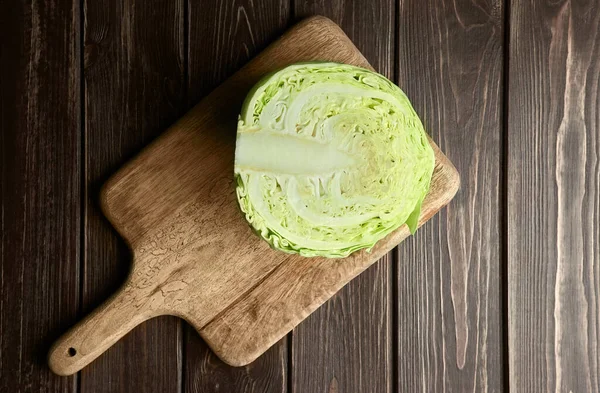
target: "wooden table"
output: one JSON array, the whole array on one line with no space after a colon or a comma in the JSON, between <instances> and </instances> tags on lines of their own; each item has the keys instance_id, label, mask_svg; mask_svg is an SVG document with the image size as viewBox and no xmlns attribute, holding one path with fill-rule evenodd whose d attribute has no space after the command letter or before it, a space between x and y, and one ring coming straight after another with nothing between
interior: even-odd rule
<instances>
[{"instance_id":1,"label":"wooden table","mask_svg":"<svg viewBox=\"0 0 600 393\"><path fill-rule=\"evenodd\" d=\"M345 0L158 0L147 2L132 0L8 0L0 2L0 105L2 169L0 304L0 392L331 392L435 392L440 391L599 392L600 381L600 5L597 1L547 1ZM98 189L109 175L294 22L312 14L322 14L338 22L375 68L398 83L408 94L430 134L461 172L462 187L452 204L398 248L350 284L256 362L242 369L223 365L188 325L171 316L152 320L139 327L76 377L58 377L50 372L44 360L51 342L117 288L126 276L130 256L127 248L98 211Z\"/></svg>"}]
</instances>

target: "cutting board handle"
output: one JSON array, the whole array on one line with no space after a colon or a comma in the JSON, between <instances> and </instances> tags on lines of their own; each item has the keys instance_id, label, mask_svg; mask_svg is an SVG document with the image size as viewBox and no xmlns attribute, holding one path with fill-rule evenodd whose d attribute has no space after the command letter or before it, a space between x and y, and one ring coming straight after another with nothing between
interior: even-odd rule
<instances>
[{"instance_id":1,"label":"cutting board handle","mask_svg":"<svg viewBox=\"0 0 600 393\"><path fill-rule=\"evenodd\" d=\"M137 288L127 282L119 291L56 341L49 352L48 361L50 367L53 372L60 375L70 375L79 371L94 360L121 338L135 327L146 320L156 316L156 312L152 311L148 305L148 299L140 301Z\"/></svg>"}]
</instances>

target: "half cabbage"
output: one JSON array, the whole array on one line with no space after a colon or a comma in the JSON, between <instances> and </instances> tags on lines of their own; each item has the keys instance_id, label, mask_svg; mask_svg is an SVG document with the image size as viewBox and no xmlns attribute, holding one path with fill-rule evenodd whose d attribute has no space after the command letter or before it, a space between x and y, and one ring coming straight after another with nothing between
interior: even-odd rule
<instances>
[{"instance_id":1,"label":"half cabbage","mask_svg":"<svg viewBox=\"0 0 600 393\"><path fill-rule=\"evenodd\" d=\"M306 256L344 257L357 250L372 247L375 243L406 222L412 234L416 230L422 202L429 188L434 165L434 154L422 125L405 94L395 85L383 76L365 69L337 63L303 63L289 66L266 77L255 86L246 99L238 123L235 157L235 171L239 204L249 223L273 248Z\"/></svg>"}]
</instances>

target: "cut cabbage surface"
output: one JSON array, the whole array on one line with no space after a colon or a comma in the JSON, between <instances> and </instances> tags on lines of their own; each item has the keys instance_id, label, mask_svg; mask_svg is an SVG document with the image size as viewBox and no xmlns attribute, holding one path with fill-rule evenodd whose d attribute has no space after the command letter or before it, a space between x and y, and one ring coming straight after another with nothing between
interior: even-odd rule
<instances>
[{"instance_id":1,"label":"cut cabbage surface","mask_svg":"<svg viewBox=\"0 0 600 393\"><path fill-rule=\"evenodd\" d=\"M246 99L238 123L235 158L236 191L240 206L248 222L273 248L306 256L344 257L357 250L374 247L375 243L403 224L407 224L412 234L416 230L422 202L429 189L434 166L434 154L420 120L402 90L380 74L364 69L339 63L303 63L289 66L264 78L255 86Z\"/></svg>"}]
</instances>

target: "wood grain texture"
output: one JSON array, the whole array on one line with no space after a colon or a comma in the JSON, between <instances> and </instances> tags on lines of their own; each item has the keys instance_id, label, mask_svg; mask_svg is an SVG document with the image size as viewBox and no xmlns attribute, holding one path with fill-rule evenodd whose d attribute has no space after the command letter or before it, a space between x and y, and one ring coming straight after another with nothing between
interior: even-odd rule
<instances>
[{"instance_id":1,"label":"wood grain texture","mask_svg":"<svg viewBox=\"0 0 600 393\"><path fill-rule=\"evenodd\" d=\"M189 0L189 38L188 61L189 69L188 92L188 105L196 103L246 63L268 44L272 42L289 25L289 0L271 0L258 2L250 0L222 1L218 0ZM287 345L283 339L252 364L242 368L238 368L227 365L217 357L203 341L193 327L186 324L184 342L185 363L184 368L184 392L205 393L213 392L268 393L286 392L287 384Z\"/></svg>"},{"instance_id":2,"label":"wood grain texture","mask_svg":"<svg viewBox=\"0 0 600 393\"><path fill-rule=\"evenodd\" d=\"M600 160L600 82L600 5L596 2L574 1L536 1L511 4L509 78L508 188L509 352L510 387L513 392L549 391L564 392L600 392Z\"/></svg>"},{"instance_id":3,"label":"wood grain texture","mask_svg":"<svg viewBox=\"0 0 600 393\"><path fill-rule=\"evenodd\" d=\"M51 342L69 325L76 321L79 305L80 207L80 165L79 92L80 80L78 72L79 52L78 1L26 2L0 1L0 152L1 168L0 191L1 198L0 323L0 392L75 392L76 378L59 378L47 368L45 358Z\"/></svg>"},{"instance_id":4,"label":"wood grain texture","mask_svg":"<svg viewBox=\"0 0 600 393\"><path fill-rule=\"evenodd\" d=\"M403 391L503 391L501 294L500 276L501 270L500 248L501 240L500 213L500 152L502 132L503 6L501 1L476 2L470 1L430 1L404 0L399 2L398 65L398 83L405 91L423 120L426 129L456 165L461 177L461 188L452 204L432 220L413 237L399 246L398 277L398 390Z\"/></svg>"},{"instance_id":5,"label":"wood grain texture","mask_svg":"<svg viewBox=\"0 0 600 393\"><path fill-rule=\"evenodd\" d=\"M263 75L286 64L317 59L343 62L368 67L368 63L337 25L320 16L300 23L223 84L124 167L105 184L101 196L102 209L111 222L127 240L134 253L133 269L126 283L115 296L57 341L48 360L57 373L69 374L81 369L141 321L158 315L173 314L186 319L201 335L220 358L231 365L246 365L258 357L343 286L384 255L408 235L408 228L404 225L377 243L370 252L359 251L344 259L306 258L273 250L264 242L260 241L240 216L232 180L235 116L246 92ZM436 161L430 190L423 203L419 224L423 224L455 195L459 181L457 171L432 141ZM70 357L65 356L70 346L78 352Z\"/></svg>"},{"instance_id":6,"label":"wood grain texture","mask_svg":"<svg viewBox=\"0 0 600 393\"><path fill-rule=\"evenodd\" d=\"M291 392L392 392L393 360L392 328L391 324L392 294L391 268L392 258L390 253L352 281L306 319L292 332Z\"/></svg>"},{"instance_id":7,"label":"wood grain texture","mask_svg":"<svg viewBox=\"0 0 600 393\"><path fill-rule=\"evenodd\" d=\"M352 281L322 307L318 309L292 332L291 392L391 392L393 379L392 306L392 254L388 254L372 267ZM341 27L374 68L379 72L393 80L394 69L395 5L392 0L381 0L366 2L352 0L320 1L299 0L294 2L294 17L301 18L311 15L323 15L330 18Z\"/></svg>"},{"instance_id":8,"label":"wood grain texture","mask_svg":"<svg viewBox=\"0 0 600 393\"><path fill-rule=\"evenodd\" d=\"M215 355L192 327L188 327L187 331L186 344L185 391L206 393L213 392L254 392L258 393L281 392L287 392L287 345L282 341L269 349L265 354L255 361L243 367L233 367L226 364Z\"/></svg>"},{"instance_id":9,"label":"wood grain texture","mask_svg":"<svg viewBox=\"0 0 600 393\"><path fill-rule=\"evenodd\" d=\"M131 265L131 253L100 212L98 204L99 188L106 178L135 153L165 129L183 113L185 104L184 57L184 39L183 0L158 0L149 4L135 0L101 2L85 1L84 17L85 63L85 192L85 274L83 300L84 310L88 312L117 288L124 279ZM180 357L181 330L179 321L171 316L150 321L137 329L81 374L81 392L175 392L180 384L182 361Z\"/></svg>"}]
</instances>

